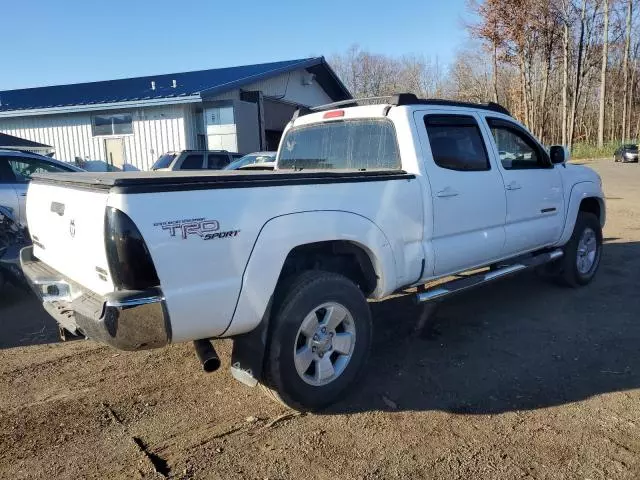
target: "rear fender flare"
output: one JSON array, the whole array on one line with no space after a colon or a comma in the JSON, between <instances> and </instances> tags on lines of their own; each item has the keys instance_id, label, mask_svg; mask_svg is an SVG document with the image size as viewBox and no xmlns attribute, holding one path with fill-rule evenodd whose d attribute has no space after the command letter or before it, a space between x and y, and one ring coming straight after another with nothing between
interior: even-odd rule
<instances>
[{"instance_id":1,"label":"rear fender flare","mask_svg":"<svg viewBox=\"0 0 640 480\"><path fill-rule=\"evenodd\" d=\"M380 228L368 218L347 211L308 211L279 216L268 221L261 230L255 243L243 273L241 289L235 311L229 326L222 336L229 337L249 332L259 324L264 316L275 289L286 258L291 250L302 245L325 241L341 240L351 242L363 248L369 256L377 276L376 288L370 296L374 298L380 298L392 292L397 288L396 267L391 244Z\"/></svg>"}]
</instances>

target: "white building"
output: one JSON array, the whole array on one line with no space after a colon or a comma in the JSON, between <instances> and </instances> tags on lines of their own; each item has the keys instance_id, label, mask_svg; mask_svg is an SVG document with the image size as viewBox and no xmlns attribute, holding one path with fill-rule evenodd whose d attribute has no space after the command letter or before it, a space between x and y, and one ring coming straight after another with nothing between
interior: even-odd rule
<instances>
[{"instance_id":1,"label":"white building","mask_svg":"<svg viewBox=\"0 0 640 480\"><path fill-rule=\"evenodd\" d=\"M351 98L348 91L322 57L298 60L78 84L0 91L0 132L52 146L55 150L54 158L66 161L95 161L108 163L120 168L147 170L161 153L186 149L223 149L233 152L247 153L260 150L276 150L283 129L297 107L312 106Z\"/></svg>"}]
</instances>

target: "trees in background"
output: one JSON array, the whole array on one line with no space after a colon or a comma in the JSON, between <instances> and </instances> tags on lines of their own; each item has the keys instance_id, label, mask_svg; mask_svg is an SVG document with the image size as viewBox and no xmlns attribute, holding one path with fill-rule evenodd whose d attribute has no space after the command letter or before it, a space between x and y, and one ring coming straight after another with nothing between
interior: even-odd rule
<instances>
[{"instance_id":1,"label":"trees in background","mask_svg":"<svg viewBox=\"0 0 640 480\"><path fill-rule=\"evenodd\" d=\"M427 97L441 95L441 86L442 74L437 61L431 61L419 56L407 55L399 58L367 52L356 45L351 47L343 54L335 55L328 60L331 66L354 96L359 98L381 96L399 92L413 92L420 96Z\"/></svg>"},{"instance_id":2,"label":"trees in background","mask_svg":"<svg viewBox=\"0 0 640 480\"><path fill-rule=\"evenodd\" d=\"M504 105L545 143L590 144L602 148L606 145L640 138L640 20L638 0L485 0L481 2L470 0L469 7L475 14L476 21L467 27L474 42L459 52L445 73L436 62L417 56L393 57L371 53L356 47L330 59L330 63L356 97L385 95L405 91L413 92L422 97L441 97L476 102L497 101Z\"/></svg>"}]
</instances>

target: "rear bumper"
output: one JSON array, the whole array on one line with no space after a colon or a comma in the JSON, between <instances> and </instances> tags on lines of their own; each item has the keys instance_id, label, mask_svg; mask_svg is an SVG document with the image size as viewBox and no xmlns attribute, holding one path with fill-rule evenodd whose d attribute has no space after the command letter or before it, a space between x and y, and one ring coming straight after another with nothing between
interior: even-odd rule
<instances>
[{"instance_id":1,"label":"rear bumper","mask_svg":"<svg viewBox=\"0 0 640 480\"><path fill-rule=\"evenodd\" d=\"M33 246L22 248L20 255L20 262L25 276L32 289L41 300L45 309L57 322L61 327L73 333L81 333L90 338L122 350L138 350L156 348L167 345L171 338L170 322L163 293L158 287L141 291L116 291L101 297L69 279L33 256Z\"/></svg>"}]
</instances>

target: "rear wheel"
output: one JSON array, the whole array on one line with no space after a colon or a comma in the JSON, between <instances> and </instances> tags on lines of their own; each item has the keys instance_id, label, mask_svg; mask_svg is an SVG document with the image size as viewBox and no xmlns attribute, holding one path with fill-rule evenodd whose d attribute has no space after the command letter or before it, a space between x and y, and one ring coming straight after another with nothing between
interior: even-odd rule
<instances>
[{"instance_id":1,"label":"rear wheel","mask_svg":"<svg viewBox=\"0 0 640 480\"><path fill-rule=\"evenodd\" d=\"M370 348L372 335L371 316L365 297L357 286L344 276L335 273L320 271L310 271L302 274L289 284L272 319L273 327L269 342L265 370L265 385L272 397L293 408L300 410L317 410L339 400L354 383L364 368Z\"/></svg>"}]
</instances>

